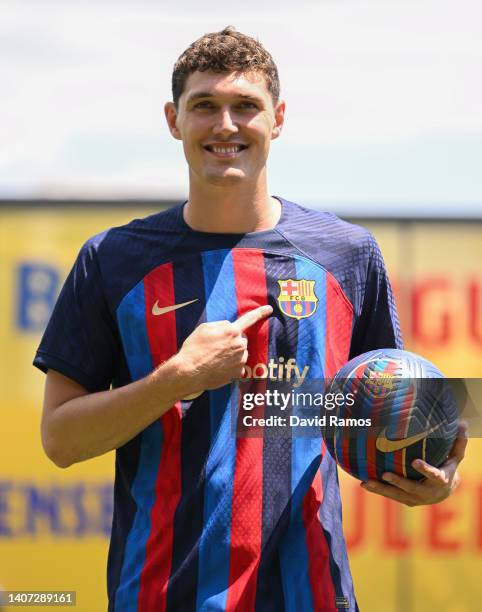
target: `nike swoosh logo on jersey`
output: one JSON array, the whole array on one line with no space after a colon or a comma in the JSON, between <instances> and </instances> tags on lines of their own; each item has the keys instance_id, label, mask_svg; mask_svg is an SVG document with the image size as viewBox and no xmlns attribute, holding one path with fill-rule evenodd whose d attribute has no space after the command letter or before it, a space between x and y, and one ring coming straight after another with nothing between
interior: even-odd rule
<instances>
[{"instance_id":1,"label":"nike swoosh logo on jersey","mask_svg":"<svg viewBox=\"0 0 482 612\"><path fill-rule=\"evenodd\" d=\"M395 452L403 449L425 438L435 431L440 427L441 423L438 424L438 425L425 432L411 436L407 438L393 440L386 437L386 427L380 432L376 440L376 449L384 453L391 452Z\"/></svg>"},{"instance_id":2,"label":"nike swoosh logo on jersey","mask_svg":"<svg viewBox=\"0 0 482 612\"><path fill-rule=\"evenodd\" d=\"M198 299L194 299L183 303L176 304L164 307L158 307L158 301L156 301L152 308L152 314L156 316L164 314L181 308L198 301Z\"/></svg>"}]
</instances>

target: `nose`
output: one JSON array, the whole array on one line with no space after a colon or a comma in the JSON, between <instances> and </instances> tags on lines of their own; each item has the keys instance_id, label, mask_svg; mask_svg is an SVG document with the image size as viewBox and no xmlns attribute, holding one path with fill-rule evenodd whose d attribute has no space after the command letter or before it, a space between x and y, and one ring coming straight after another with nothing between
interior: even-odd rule
<instances>
[{"instance_id":1,"label":"nose","mask_svg":"<svg viewBox=\"0 0 482 612\"><path fill-rule=\"evenodd\" d=\"M230 136L238 132L238 128L232 118L230 108L222 108L218 117L216 123L213 128L213 134L220 136Z\"/></svg>"}]
</instances>

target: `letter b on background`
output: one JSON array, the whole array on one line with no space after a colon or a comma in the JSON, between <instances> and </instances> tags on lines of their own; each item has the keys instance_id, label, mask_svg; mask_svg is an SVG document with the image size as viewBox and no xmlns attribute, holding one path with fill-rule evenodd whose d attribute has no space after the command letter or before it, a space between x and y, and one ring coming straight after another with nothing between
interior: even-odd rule
<instances>
[{"instance_id":1,"label":"letter b on background","mask_svg":"<svg viewBox=\"0 0 482 612\"><path fill-rule=\"evenodd\" d=\"M17 325L23 331L43 331L47 323L56 299L60 279L58 271L50 265L34 262L22 263L18 266L18 292Z\"/></svg>"}]
</instances>

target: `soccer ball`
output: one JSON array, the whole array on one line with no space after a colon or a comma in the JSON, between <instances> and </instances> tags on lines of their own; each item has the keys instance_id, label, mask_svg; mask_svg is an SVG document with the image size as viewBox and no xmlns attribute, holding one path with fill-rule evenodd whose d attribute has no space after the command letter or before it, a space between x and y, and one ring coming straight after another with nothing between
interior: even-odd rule
<instances>
[{"instance_id":1,"label":"soccer ball","mask_svg":"<svg viewBox=\"0 0 482 612\"><path fill-rule=\"evenodd\" d=\"M365 353L351 360L342 367L328 384L325 393L338 394L345 399L333 411L326 411L326 425L323 432L327 449L343 469L360 480L380 479L383 473L392 472L411 479L422 479L423 475L411 467L412 460L420 458L437 467L445 461L456 437L458 426L458 412L456 399L448 381L432 363L417 354L397 349L380 349Z\"/></svg>"}]
</instances>

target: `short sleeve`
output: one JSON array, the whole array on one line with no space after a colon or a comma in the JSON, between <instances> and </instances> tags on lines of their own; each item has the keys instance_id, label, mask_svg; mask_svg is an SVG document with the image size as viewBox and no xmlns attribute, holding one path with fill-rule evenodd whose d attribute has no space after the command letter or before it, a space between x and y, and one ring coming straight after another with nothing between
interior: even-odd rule
<instances>
[{"instance_id":1,"label":"short sleeve","mask_svg":"<svg viewBox=\"0 0 482 612\"><path fill-rule=\"evenodd\" d=\"M115 322L107 303L97 257L96 240L91 238L82 248L62 289L34 359L34 365L45 372L51 368L74 380L91 392L108 389L114 377L118 359L120 343Z\"/></svg>"},{"instance_id":2,"label":"short sleeve","mask_svg":"<svg viewBox=\"0 0 482 612\"><path fill-rule=\"evenodd\" d=\"M367 267L366 279L361 288L363 295L360 300L361 305L360 312L356 312L350 351L350 358L354 357L368 351L380 348L403 348L403 344L397 312L392 291L381 252L377 243L373 236L369 233L369 253Z\"/></svg>"}]
</instances>

